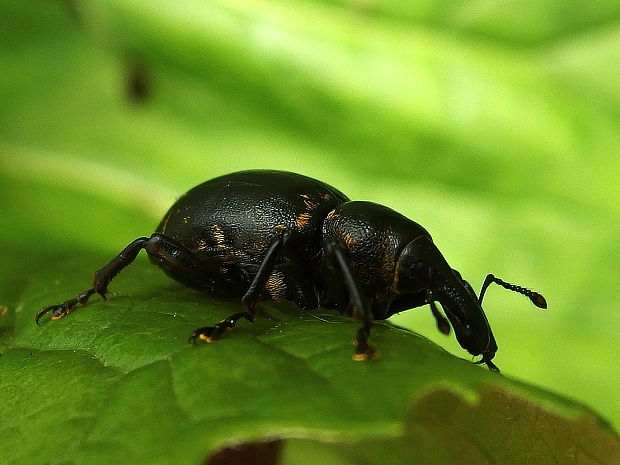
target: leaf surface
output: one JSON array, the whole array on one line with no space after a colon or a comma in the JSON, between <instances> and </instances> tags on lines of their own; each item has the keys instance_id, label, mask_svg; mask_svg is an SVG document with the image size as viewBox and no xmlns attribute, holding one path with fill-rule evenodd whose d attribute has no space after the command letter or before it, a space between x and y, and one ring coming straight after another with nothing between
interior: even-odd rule
<instances>
[{"instance_id":1,"label":"leaf surface","mask_svg":"<svg viewBox=\"0 0 620 465\"><path fill-rule=\"evenodd\" d=\"M115 280L109 300L96 300L55 322L44 318L40 327L33 323L34 310L72 295L80 283L89 284L84 270L102 258L84 252L58 266L43 267L17 298L12 340L0 359L3 441L0 450L9 463L92 463L96 461L133 464L199 463L221 446L277 438L292 438L339 444L337 454L379 454L386 447L397 446L399 461L416 452L414 445L431 436L443 450L430 464L462 454L463 447L474 458L490 447L489 460L509 456L517 464L519 457L533 461L551 456L562 463L564 452L583 448L583 434L591 434L595 440L587 443L595 463L611 463L617 453L618 439L583 406L488 371L453 356L417 334L383 323L376 323L371 339L381 352L380 360L364 363L352 362L352 341L357 324L332 312L307 313L291 305L263 304L255 324L241 323L217 343L191 345L186 339L193 329L215 322L239 309L239 301L214 299L179 286L145 261L140 259ZM524 456L522 438L533 443ZM536 434L528 429L535 424Z\"/></svg>"},{"instance_id":2,"label":"leaf surface","mask_svg":"<svg viewBox=\"0 0 620 465\"><path fill-rule=\"evenodd\" d=\"M292 463L324 457L344 463L412 462L423 455L429 463L454 463L454 453L476 458L481 463L617 463L617 437L580 404L509 379L511 375L585 401L617 424L620 417L617 312L619 170L618 1L601 1L586 5L555 1L519 2L355 2L187 1L182 8L164 1L138 2L101 1L0 2L0 258L0 461L11 463L201 463L213 451L230 442L288 438L282 457ZM289 169L327 181L352 197L389 205L427 227L450 263L474 284L490 271L543 292L551 304L547 313L530 311L518 297L490 291L484 304L500 346L496 361L508 377L496 376L446 353L422 337L387 325L378 326L372 336L383 357L374 364L356 364L350 360L355 323L328 312L313 316L289 305L261 304L261 317L253 326L243 323L223 340L208 346L186 344L188 333L238 310L239 302L217 300L180 288L142 259L114 281L109 302L97 300L60 321L34 326L33 315L39 307L67 299L90 284L90 275L133 239L150 233L173 200L194 185L216 175L247 168ZM427 309L418 309L394 318L463 357L467 356L454 340L437 334ZM127 89L138 69L148 86L145 100L131 97Z\"/></svg>"}]
</instances>

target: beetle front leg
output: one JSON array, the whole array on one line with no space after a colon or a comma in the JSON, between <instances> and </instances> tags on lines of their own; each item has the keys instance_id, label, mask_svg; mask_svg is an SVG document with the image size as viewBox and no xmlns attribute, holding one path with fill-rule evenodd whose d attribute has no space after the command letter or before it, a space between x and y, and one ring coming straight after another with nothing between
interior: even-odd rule
<instances>
[{"instance_id":1,"label":"beetle front leg","mask_svg":"<svg viewBox=\"0 0 620 465\"><path fill-rule=\"evenodd\" d=\"M445 335L449 335L451 329L449 321L440 313L434 301L430 300L429 304L432 314L436 321L436 325L438 329L441 333Z\"/></svg>"},{"instance_id":2,"label":"beetle front leg","mask_svg":"<svg viewBox=\"0 0 620 465\"><path fill-rule=\"evenodd\" d=\"M356 348L353 355L353 360L358 361L365 361L378 358L379 354L373 346L369 345L368 340L373 320L370 300L363 298L348 261L343 246L336 242L328 244L327 254L333 255L344 279L354 311L354 317L362 322L362 325L357 332L354 342Z\"/></svg>"},{"instance_id":3,"label":"beetle front leg","mask_svg":"<svg viewBox=\"0 0 620 465\"><path fill-rule=\"evenodd\" d=\"M450 323L440 312L433 298L432 292L427 290L399 296L392 302L385 316L387 318L401 311L423 306L427 303L430 307L432 314L436 321L436 325L438 329L442 334L449 335L451 331Z\"/></svg>"}]
</instances>

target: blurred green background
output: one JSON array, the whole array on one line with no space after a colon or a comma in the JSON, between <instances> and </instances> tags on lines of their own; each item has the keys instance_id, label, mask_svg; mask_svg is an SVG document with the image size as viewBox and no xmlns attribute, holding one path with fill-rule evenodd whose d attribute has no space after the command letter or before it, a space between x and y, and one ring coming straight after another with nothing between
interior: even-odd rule
<instances>
[{"instance_id":1,"label":"blurred green background","mask_svg":"<svg viewBox=\"0 0 620 465\"><path fill-rule=\"evenodd\" d=\"M150 233L173 200L192 186L214 176L241 169L272 168L296 171L326 181L353 198L384 203L426 226L449 262L477 289L487 272L545 293L550 309L540 312L519 295L491 288L484 305L500 347L495 360L505 374L581 400L620 426L619 366L620 234L620 125L620 5L617 1L571 2L555 0L493 1L294 1L127 1L117 0L14 2L0 0L0 254L3 258L1 303L15 301L42 253L66 257L85 249L113 255L133 239ZM460 357L468 357L453 339L439 335L426 308L398 314L393 320L426 335Z\"/></svg>"}]
</instances>

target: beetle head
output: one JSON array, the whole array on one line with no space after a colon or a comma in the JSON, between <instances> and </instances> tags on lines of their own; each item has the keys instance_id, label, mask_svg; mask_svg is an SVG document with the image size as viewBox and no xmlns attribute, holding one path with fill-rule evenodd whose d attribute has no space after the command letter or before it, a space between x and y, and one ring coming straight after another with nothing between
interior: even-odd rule
<instances>
[{"instance_id":1,"label":"beetle head","mask_svg":"<svg viewBox=\"0 0 620 465\"><path fill-rule=\"evenodd\" d=\"M400 253L395 278L395 289L398 294L405 294L426 292L426 303L438 301L441 305L455 333L457 340L462 347L474 356L482 355L482 359L477 363L486 363L492 371L498 368L491 362L497 350L497 345L485 314L474 291L468 283L461 278L460 274L450 267L429 236L421 236L408 244Z\"/></svg>"},{"instance_id":2,"label":"beetle head","mask_svg":"<svg viewBox=\"0 0 620 465\"><path fill-rule=\"evenodd\" d=\"M479 300L469 283L461 278L460 274L456 270L452 270L457 280L467 292L468 296L464 298L457 293L457 298L453 297L455 291L451 289L442 297L438 299L453 327L459 344L471 354L475 356L481 355L482 357L477 363L486 363L490 370L499 371L491 361L494 357L498 347L489 323ZM463 320L458 318L462 315Z\"/></svg>"}]
</instances>

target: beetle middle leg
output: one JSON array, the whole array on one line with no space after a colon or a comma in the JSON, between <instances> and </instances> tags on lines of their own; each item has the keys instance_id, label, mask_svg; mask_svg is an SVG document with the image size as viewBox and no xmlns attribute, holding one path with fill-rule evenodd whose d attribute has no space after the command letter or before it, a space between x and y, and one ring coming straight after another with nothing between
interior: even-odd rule
<instances>
[{"instance_id":1,"label":"beetle middle leg","mask_svg":"<svg viewBox=\"0 0 620 465\"><path fill-rule=\"evenodd\" d=\"M238 319L245 318L252 323L255 313L255 306L264 290L270 275L273 271L277 258L284 255L291 263L287 268L293 272L294 278L298 281L301 291L300 301L307 302L308 306L318 306L318 301L313 289L309 289L309 282L297 262L298 258L296 253L287 246L291 234L287 231L283 231L273 241L269 247L253 280L241 300L245 311L233 314L225 318L215 325L197 329L190 335L189 342L200 339L206 342L212 342L222 337L227 330L234 328Z\"/></svg>"}]
</instances>

